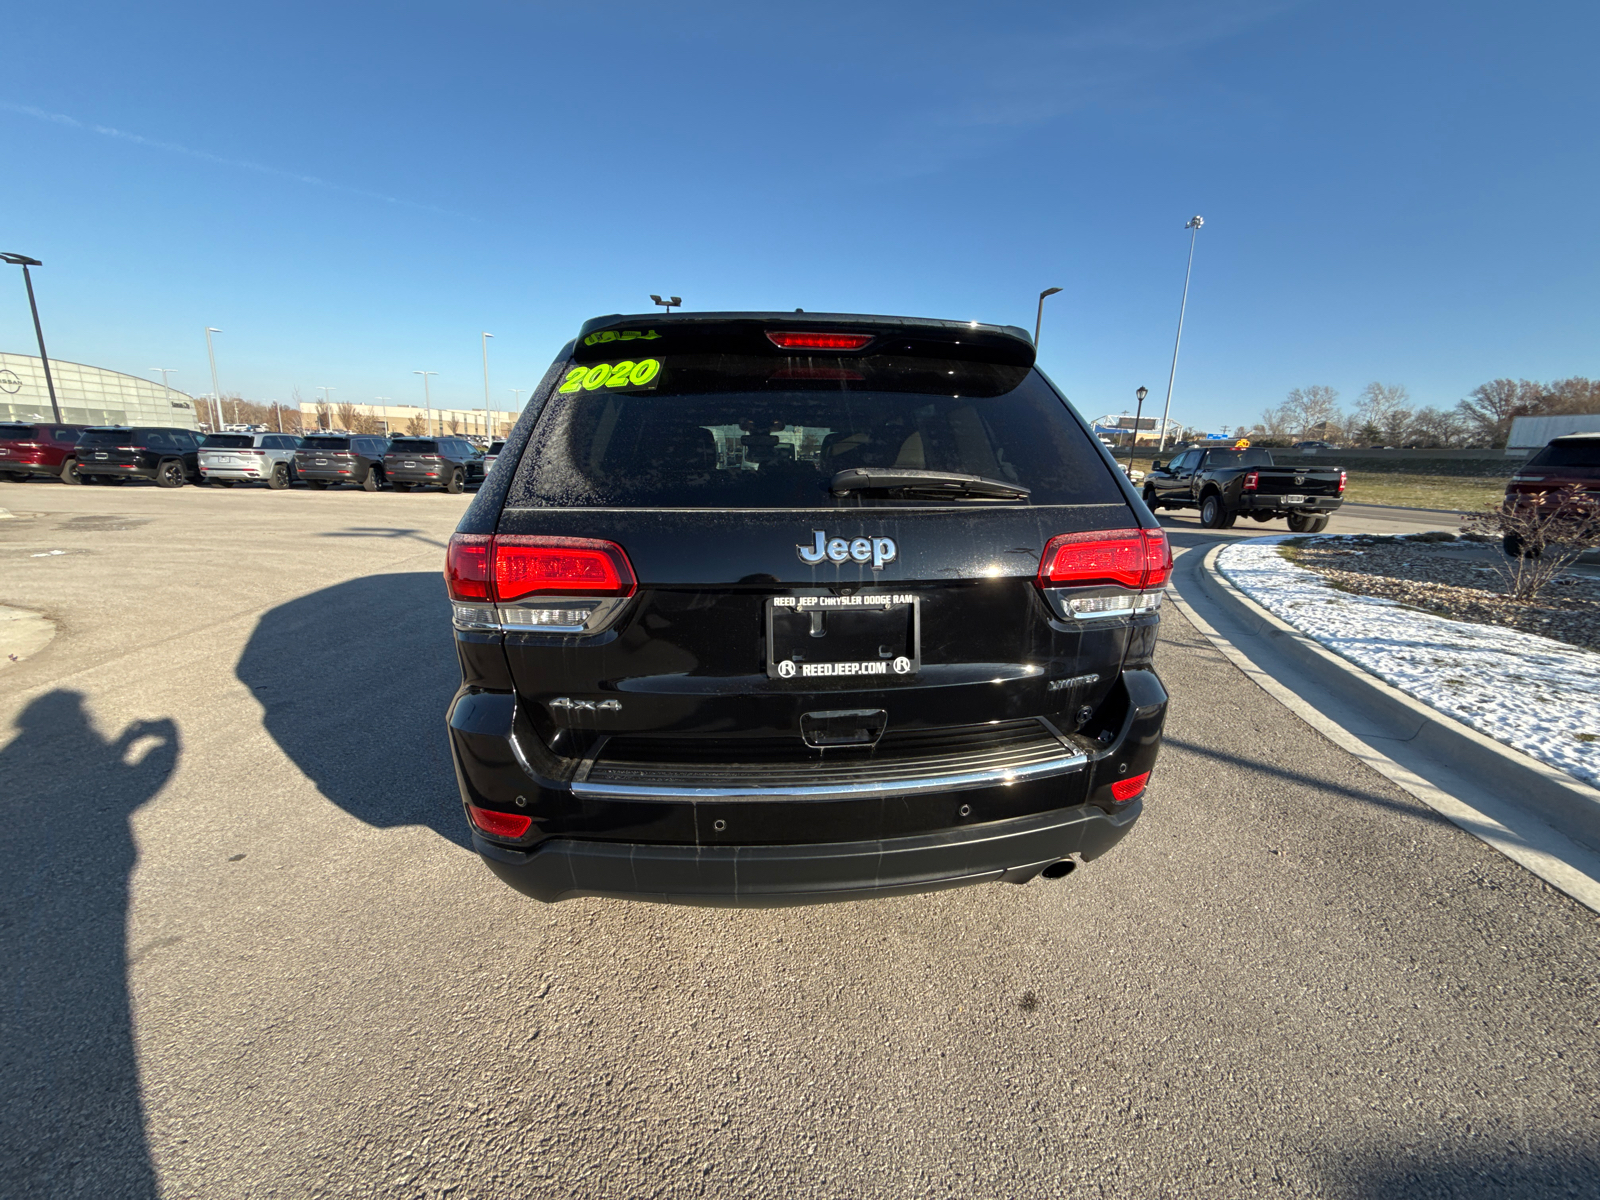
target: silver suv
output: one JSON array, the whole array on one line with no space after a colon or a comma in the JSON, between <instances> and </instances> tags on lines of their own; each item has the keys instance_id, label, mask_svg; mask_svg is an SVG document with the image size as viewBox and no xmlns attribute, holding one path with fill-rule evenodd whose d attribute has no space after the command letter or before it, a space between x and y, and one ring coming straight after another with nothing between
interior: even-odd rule
<instances>
[{"instance_id":1,"label":"silver suv","mask_svg":"<svg viewBox=\"0 0 1600 1200\"><path fill-rule=\"evenodd\" d=\"M264 482L272 489L286 489L296 477L295 453L300 441L294 434L223 432L207 435L199 449L199 467L203 481L229 487L238 482Z\"/></svg>"}]
</instances>

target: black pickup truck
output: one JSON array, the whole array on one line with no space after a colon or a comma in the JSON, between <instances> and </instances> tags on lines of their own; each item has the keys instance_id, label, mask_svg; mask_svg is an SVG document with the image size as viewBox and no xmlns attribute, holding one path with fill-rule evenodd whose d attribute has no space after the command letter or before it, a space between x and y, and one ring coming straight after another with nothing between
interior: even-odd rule
<instances>
[{"instance_id":1,"label":"black pickup truck","mask_svg":"<svg viewBox=\"0 0 1600 1200\"><path fill-rule=\"evenodd\" d=\"M1282 516L1294 532L1317 533L1326 528L1330 514L1342 505L1347 473L1340 467L1275 466L1271 453L1264 449L1204 449L1191 446L1165 465L1158 459L1144 481L1143 497L1148 508L1199 508L1201 525L1208 528L1229 528L1242 514L1262 523Z\"/></svg>"}]
</instances>

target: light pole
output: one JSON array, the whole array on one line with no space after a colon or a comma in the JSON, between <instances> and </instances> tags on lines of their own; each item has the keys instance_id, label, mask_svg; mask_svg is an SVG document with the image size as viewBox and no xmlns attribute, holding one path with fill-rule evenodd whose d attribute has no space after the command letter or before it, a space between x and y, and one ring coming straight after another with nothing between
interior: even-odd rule
<instances>
[{"instance_id":1,"label":"light pole","mask_svg":"<svg viewBox=\"0 0 1600 1200\"><path fill-rule=\"evenodd\" d=\"M1198 231L1203 225L1203 218L1196 214L1185 226L1191 233L1191 243L1186 271L1177 332L1166 400L1158 449L1158 453L1164 452L1172 393L1185 310L1195 245L1195 241Z\"/></svg>"},{"instance_id":2,"label":"light pole","mask_svg":"<svg viewBox=\"0 0 1600 1200\"><path fill-rule=\"evenodd\" d=\"M1142 406L1148 394L1148 389L1141 385L1136 391L1137 404L1134 428L1130 444L1129 467L1131 473L1136 450L1138 435L1141 427L1140 422L1142 414Z\"/></svg>"},{"instance_id":3,"label":"light pole","mask_svg":"<svg viewBox=\"0 0 1600 1200\"><path fill-rule=\"evenodd\" d=\"M520 396L525 389L512 388L514 399L511 415L511 422L515 421L520 412ZM510 422L508 422L508 435L509 433L509 426Z\"/></svg>"},{"instance_id":4,"label":"light pole","mask_svg":"<svg viewBox=\"0 0 1600 1200\"><path fill-rule=\"evenodd\" d=\"M681 307L682 303L681 298L675 296L669 297L665 300L659 295L652 294L650 297L654 304L665 308L669 316L673 307Z\"/></svg>"},{"instance_id":5,"label":"light pole","mask_svg":"<svg viewBox=\"0 0 1600 1200\"><path fill-rule=\"evenodd\" d=\"M331 401L331 392L337 388L319 385L318 389L324 393L324 407L327 413L327 430L332 431L332 423L333 411Z\"/></svg>"},{"instance_id":6,"label":"light pole","mask_svg":"<svg viewBox=\"0 0 1600 1200\"><path fill-rule=\"evenodd\" d=\"M168 376L172 373L176 373L176 369L164 368L148 368L154 372L159 372L162 377L162 384L164 388L169 387L168 380Z\"/></svg>"},{"instance_id":7,"label":"light pole","mask_svg":"<svg viewBox=\"0 0 1600 1200\"><path fill-rule=\"evenodd\" d=\"M223 331L213 327L206 327L205 334L207 344L211 375L213 383L212 404L215 411L214 416L216 431L220 431L224 422L212 339L211 334Z\"/></svg>"},{"instance_id":8,"label":"light pole","mask_svg":"<svg viewBox=\"0 0 1600 1200\"><path fill-rule=\"evenodd\" d=\"M482 339L482 347L484 382L485 400L486 425L492 430L492 402L490 396L489 377L487 359L487 340L495 336L486 332L481 335Z\"/></svg>"},{"instance_id":9,"label":"light pole","mask_svg":"<svg viewBox=\"0 0 1600 1200\"><path fill-rule=\"evenodd\" d=\"M8 264L21 266L23 273L42 364L51 401L54 422L60 423L62 419L44 342L34 294L31 284L30 266L43 264L39 260L17 253L5 252L0 254L0 259Z\"/></svg>"},{"instance_id":10,"label":"light pole","mask_svg":"<svg viewBox=\"0 0 1600 1200\"><path fill-rule=\"evenodd\" d=\"M423 376L425 396L425 409L426 417L425 432L427 436L433 436L432 430L431 399L429 393L429 376L439 374L433 371L416 370L412 373Z\"/></svg>"},{"instance_id":11,"label":"light pole","mask_svg":"<svg viewBox=\"0 0 1600 1200\"><path fill-rule=\"evenodd\" d=\"M1051 287L1039 293L1038 308L1036 318L1035 341L1036 352L1038 346L1042 323L1042 309L1044 300L1048 297L1062 291L1061 287Z\"/></svg>"},{"instance_id":12,"label":"light pole","mask_svg":"<svg viewBox=\"0 0 1600 1200\"><path fill-rule=\"evenodd\" d=\"M374 399L375 404L381 403L386 408L392 398L387 397L375 396ZM387 435L389 431L389 422L387 416L374 418L382 422L385 434Z\"/></svg>"}]
</instances>

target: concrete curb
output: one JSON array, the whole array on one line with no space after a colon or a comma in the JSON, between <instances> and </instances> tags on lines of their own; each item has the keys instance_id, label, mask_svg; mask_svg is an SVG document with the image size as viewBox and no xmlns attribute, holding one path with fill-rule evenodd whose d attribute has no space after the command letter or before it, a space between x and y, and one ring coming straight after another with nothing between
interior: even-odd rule
<instances>
[{"instance_id":1,"label":"concrete curb","mask_svg":"<svg viewBox=\"0 0 1600 1200\"><path fill-rule=\"evenodd\" d=\"M1302 633L1250 599L1223 576L1216 561L1223 547L1218 545L1205 555L1198 578L1209 597L1311 675L1323 686L1365 709L1373 718L1418 747L1452 763L1504 797L1512 797L1558 831L1593 850L1600 850L1600 790L1581 783L1567 774L1492 739L1394 688Z\"/></svg>"}]
</instances>

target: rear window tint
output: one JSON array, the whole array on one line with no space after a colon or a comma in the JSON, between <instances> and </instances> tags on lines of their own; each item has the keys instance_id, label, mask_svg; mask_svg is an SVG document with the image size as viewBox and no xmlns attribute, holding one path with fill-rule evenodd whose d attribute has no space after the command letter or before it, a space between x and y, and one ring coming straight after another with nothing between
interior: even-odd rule
<instances>
[{"instance_id":1,"label":"rear window tint","mask_svg":"<svg viewBox=\"0 0 1600 1200\"><path fill-rule=\"evenodd\" d=\"M550 397L521 460L506 503L514 507L643 507L770 508L929 504L923 499L897 499L881 492L832 496L830 482L839 471L861 467L898 467L977 475L1027 487L1031 504L1122 503L1123 497L1098 445L1074 420L1055 391L1030 368L980 362L890 356L796 358L738 355L668 356L650 390L571 392Z\"/></svg>"},{"instance_id":2,"label":"rear window tint","mask_svg":"<svg viewBox=\"0 0 1600 1200\"><path fill-rule=\"evenodd\" d=\"M345 450L350 448L350 439L345 437L310 436L303 439L301 448L308 450Z\"/></svg>"},{"instance_id":3,"label":"rear window tint","mask_svg":"<svg viewBox=\"0 0 1600 1200\"><path fill-rule=\"evenodd\" d=\"M69 427L55 427L52 431L52 435L55 441L70 444L76 444L81 430Z\"/></svg>"},{"instance_id":4,"label":"rear window tint","mask_svg":"<svg viewBox=\"0 0 1600 1200\"><path fill-rule=\"evenodd\" d=\"M1600 438L1587 438L1568 441L1553 441L1526 463L1531 467L1572 468L1600 468Z\"/></svg>"},{"instance_id":5,"label":"rear window tint","mask_svg":"<svg viewBox=\"0 0 1600 1200\"><path fill-rule=\"evenodd\" d=\"M247 448L253 446L254 440L251 435L243 434L214 433L207 436L201 444L203 448Z\"/></svg>"},{"instance_id":6,"label":"rear window tint","mask_svg":"<svg viewBox=\"0 0 1600 1200\"><path fill-rule=\"evenodd\" d=\"M86 431L80 439L80 444L95 445L130 445L136 443L136 433L127 429L115 429L111 430L94 430Z\"/></svg>"},{"instance_id":7,"label":"rear window tint","mask_svg":"<svg viewBox=\"0 0 1600 1200\"><path fill-rule=\"evenodd\" d=\"M34 440L34 427L26 424L0 424L0 439L13 440Z\"/></svg>"},{"instance_id":8,"label":"rear window tint","mask_svg":"<svg viewBox=\"0 0 1600 1200\"><path fill-rule=\"evenodd\" d=\"M390 445L389 452L399 454L438 454L438 444L435 440L413 439L395 439Z\"/></svg>"},{"instance_id":9,"label":"rear window tint","mask_svg":"<svg viewBox=\"0 0 1600 1200\"><path fill-rule=\"evenodd\" d=\"M1205 465L1215 467L1238 466L1267 466L1274 465L1274 461L1269 451L1255 448L1240 450L1214 450L1206 451Z\"/></svg>"}]
</instances>

